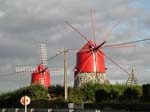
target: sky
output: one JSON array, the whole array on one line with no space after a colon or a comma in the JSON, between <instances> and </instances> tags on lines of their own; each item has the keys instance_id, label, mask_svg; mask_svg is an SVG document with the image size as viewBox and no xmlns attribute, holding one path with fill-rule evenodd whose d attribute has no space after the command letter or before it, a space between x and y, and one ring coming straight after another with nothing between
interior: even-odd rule
<instances>
[{"instance_id":1,"label":"sky","mask_svg":"<svg viewBox=\"0 0 150 112\"><path fill-rule=\"evenodd\" d=\"M96 42L99 43L101 42L103 37L113 28L114 24L119 23L117 27L113 29L106 42L105 45L115 44L150 38L150 16L149 12L150 8L150 0L60 0L15 0L0 0L0 92L6 91L13 90L30 84L31 78L31 74L14 74L16 67L28 66L32 66L36 65L40 63L40 59L39 44L43 43L47 45L47 52L49 58L54 56L58 51L61 51L65 48L69 48L80 49L86 42L79 34L66 25L64 21L69 21L72 25L80 30L83 34L87 36L89 40L93 39L91 28L91 23L90 12L91 8L94 12L95 22L95 28ZM138 80L139 84L145 84L150 82L150 76L149 78L150 68L150 52L149 48L150 41L143 41L145 42L135 43L136 47L124 48L104 48L102 49L104 53L114 59L118 63L126 70L130 73L132 68L133 69ZM106 68L107 66L106 76L110 83L125 83L129 76L106 58L105 60ZM48 61L48 68L55 67L63 67L63 55L61 55ZM67 53L68 59L68 67L74 67L76 64L76 55L77 51L71 51ZM52 82L54 83L59 82L63 83L63 77L56 77ZM72 85L73 83L73 74L69 78L69 84Z\"/></svg>"}]
</instances>

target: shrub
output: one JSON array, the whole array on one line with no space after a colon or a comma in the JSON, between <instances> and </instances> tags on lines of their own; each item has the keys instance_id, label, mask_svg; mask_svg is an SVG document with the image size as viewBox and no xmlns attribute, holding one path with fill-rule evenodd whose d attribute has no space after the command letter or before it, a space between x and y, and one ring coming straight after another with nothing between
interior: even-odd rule
<instances>
[{"instance_id":1,"label":"shrub","mask_svg":"<svg viewBox=\"0 0 150 112\"><path fill-rule=\"evenodd\" d=\"M124 89L124 93L123 94L120 98L120 101L128 103L134 103L132 102L136 103L139 102L140 99L142 95L142 88L139 86L126 86L128 87Z\"/></svg>"},{"instance_id":2,"label":"shrub","mask_svg":"<svg viewBox=\"0 0 150 112\"><path fill-rule=\"evenodd\" d=\"M98 90L97 90L95 94L96 102L101 102L108 101L108 100L110 96L108 92L108 91L103 88L102 88Z\"/></svg>"},{"instance_id":3,"label":"shrub","mask_svg":"<svg viewBox=\"0 0 150 112\"><path fill-rule=\"evenodd\" d=\"M95 92L101 87L100 84L96 83L89 82L89 83L84 84L81 88L81 90L83 94L85 97L85 101L83 102L95 102Z\"/></svg>"},{"instance_id":4,"label":"shrub","mask_svg":"<svg viewBox=\"0 0 150 112\"><path fill-rule=\"evenodd\" d=\"M31 99L36 98L46 98L48 93L48 90L41 85L39 84L32 84L29 86L20 88L20 89L10 92L3 94L0 95L0 107L4 108L5 107L9 108L12 107L18 107L22 106L20 104L20 98L25 95L29 96Z\"/></svg>"},{"instance_id":5,"label":"shrub","mask_svg":"<svg viewBox=\"0 0 150 112\"><path fill-rule=\"evenodd\" d=\"M64 96L64 87L60 85L53 85L55 86L51 86L49 89L49 93L51 94L54 94Z\"/></svg>"},{"instance_id":6,"label":"shrub","mask_svg":"<svg viewBox=\"0 0 150 112\"><path fill-rule=\"evenodd\" d=\"M77 103L78 104L83 102L84 100L85 102L85 97L83 93L80 89L81 88L70 88L72 87L68 88L68 94L69 98L68 96L68 102Z\"/></svg>"}]
</instances>

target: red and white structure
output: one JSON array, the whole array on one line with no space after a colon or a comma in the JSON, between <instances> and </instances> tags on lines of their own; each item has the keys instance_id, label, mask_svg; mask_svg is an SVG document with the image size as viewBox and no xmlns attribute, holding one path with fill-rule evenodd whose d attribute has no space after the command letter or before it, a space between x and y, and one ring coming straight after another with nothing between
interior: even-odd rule
<instances>
[{"instance_id":1,"label":"red and white structure","mask_svg":"<svg viewBox=\"0 0 150 112\"><path fill-rule=\"evenodd\" d=\"M40 64L38 66L34 67L30 66L32 67L17 67L16 70L17 73L32 73L31 82L32 83L39 83L43 85L44 87L49 88L51 85L51 80L50 73L47 66L48 62L47 64L47 54L46 45L44 44L40 44Z\"/></svg>"},{"instance_id":2,"label":"red and white structure","mask_svg":"<svg viewBox=\"0 0 150 112\"><path fill-rule=\"evenodd\" d=\"M94 42L92 41L88 41L81 49L77 54L76 58L75 75L75 86L79 86L90 81L98 83L104 83L106 80L105 72L106 72L104 57L104 53L99 49L97 49ZM88 51L84 50L86 49L90 49Z\"/></svg>"},{"instance_id":3,"label":"red and white structure","mask_svg":"<svg viewBox=\"0 0 150 112\"><path fill-rule=\"evenodd\" d=\"M127 45L125 46L126 43L121 44L111 45L104 46L104 43L105 45L107 39L111 33L114 28L118 25L118 23L114 25L112 29L103 37L102 42L99 44L96 43L95 28L95 24L93 12L91 10L91 18L92 24L91 24L93 36L93 41L88 39L87 36L86 36L83 34L76 28L67 21L65 21L66 24L74 30L82 37L88 42L77 52L76 57L76 62L74 78L74 83L75 87L78 87L88 82L101 83L101 84L110 82L106 79L106 71L105 62L105 58L107 58L121 69L129 75L129 73L124 69L116 62L111 58L104 54L104 53L102 50L102 48L107 47L115 48L130 47L134 45Z\"/></svg>"}]
</instances>

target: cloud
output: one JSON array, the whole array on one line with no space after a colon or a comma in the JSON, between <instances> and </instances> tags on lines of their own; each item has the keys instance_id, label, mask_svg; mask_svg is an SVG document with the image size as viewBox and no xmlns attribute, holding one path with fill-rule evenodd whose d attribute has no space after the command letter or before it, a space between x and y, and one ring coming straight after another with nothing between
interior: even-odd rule
<instances>
[{"instance_id":1,"label":"cloud","mask_svg":"<svg viewBox=\"0 0 150 112\"><path fill-rule=\"evenodd\" d=\"M102 38L112 29L113 25L120 21L120 24L116 28L112 30L112 33L107 40L106 45L132 41L138 39L149 38L150 32L150 28L149 4L148 0L142 3L140 1L120 0L111 1L107 0L97 0L93 1L89 0L77 0L73 1L69 0L43 0L45 1L37 0L5 0L0 2L0 69L1 75L14 72L16 66L28 66L35 65L39 63L39 50L38 43L47 43L48 56L50 57L55 55L57 51L63 50L63 48L81 48L86 42L80 35L67 26L63 21L67 20L89 38L90 40L93 39L91 29L90 11L92 8L95 12L96 35L96 39L97 43L100 43ZM150 53L148 48L149 46L149 42L143 42L141 43L137 43L135 48L117 49L108 48L106 49L102 49L105 53L109 55L122 65L129 71L129 66L133 66L137 72L137 76L140 77L141 83L145 83L149 82L147 75L150 71L147 71L149 64L150 66L149 57ZM4 82L9 81L11 87L7 89L19 87L15 85L19 85L22 86L30 82L30 77L16 75L5 78L6 81L2 81L4 78L0 79L0 88L3 91L4 88L9 86ZM128 78L120 75L124 73L112 64L106 60L106 63L109 68L107 72L108 79L113 81L118 80L122 81ZM74 67L76 63L76 55L77 51L68 52L68 66ZM49 66L54 66L63 65L63 56L61 56L49 61ZM24 83L18 79L23 79L25 77ZM140 76L140 74L145 74L145 77ZM115 72L111 75L112 71ZM138 5L143 4L145 5ZM117 73L116 68L118 71ZM72 78L73 81L73 75Z\"/></svg>"}]
</instances>

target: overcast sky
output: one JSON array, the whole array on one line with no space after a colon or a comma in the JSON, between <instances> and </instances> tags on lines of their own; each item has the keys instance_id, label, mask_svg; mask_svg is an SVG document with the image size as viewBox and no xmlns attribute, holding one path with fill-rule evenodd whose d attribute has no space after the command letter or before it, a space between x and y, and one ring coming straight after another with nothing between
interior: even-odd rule
<instances>
[{"instance_id":1,"label":"overcast sky","mask_svg":"<svg viewBox=\"0 0 150 112\"><path fill-rule=\"evenodd\" d=\"M92 36L91 26L90 11L92 8L95 12L95 22L96 42L100 43L102 38L112 29L113 25L120 21L120 23L112 32L107 41L105 45L115 44L137 40L148 38L150 38L150 0L0 0L0 91L12 90L29 84L31 79L31 74L10 74L15 72L15 68L19 66L31 66L36 65L40 62L39 51L38 43L45 43L47 46L48 57L53 57L56 53L64 48L81 48L86 42L83 38L64 23L65 19L68 21L77 28L91 40L93 39ZM106 55L110 56L115 60L125 69L129 72L131 72L132 67L140 84L150 83L150 58L149 41L144 41L146 42L136 43L136 47L115 49L113 48L108 48L102 49ZM125 83L129 76L106 58L105 60L107 69L106 76L111 83ZM48 67L63 67L63 56L59 56L54 59L49 61ZM77 50L72 52L68 52L68 67L74 67L76 63L76 54ZM73 74L69 79L69 84L73 84ZM63 82L63 78L57 78Z\"/></svg>"}]
</instances>

